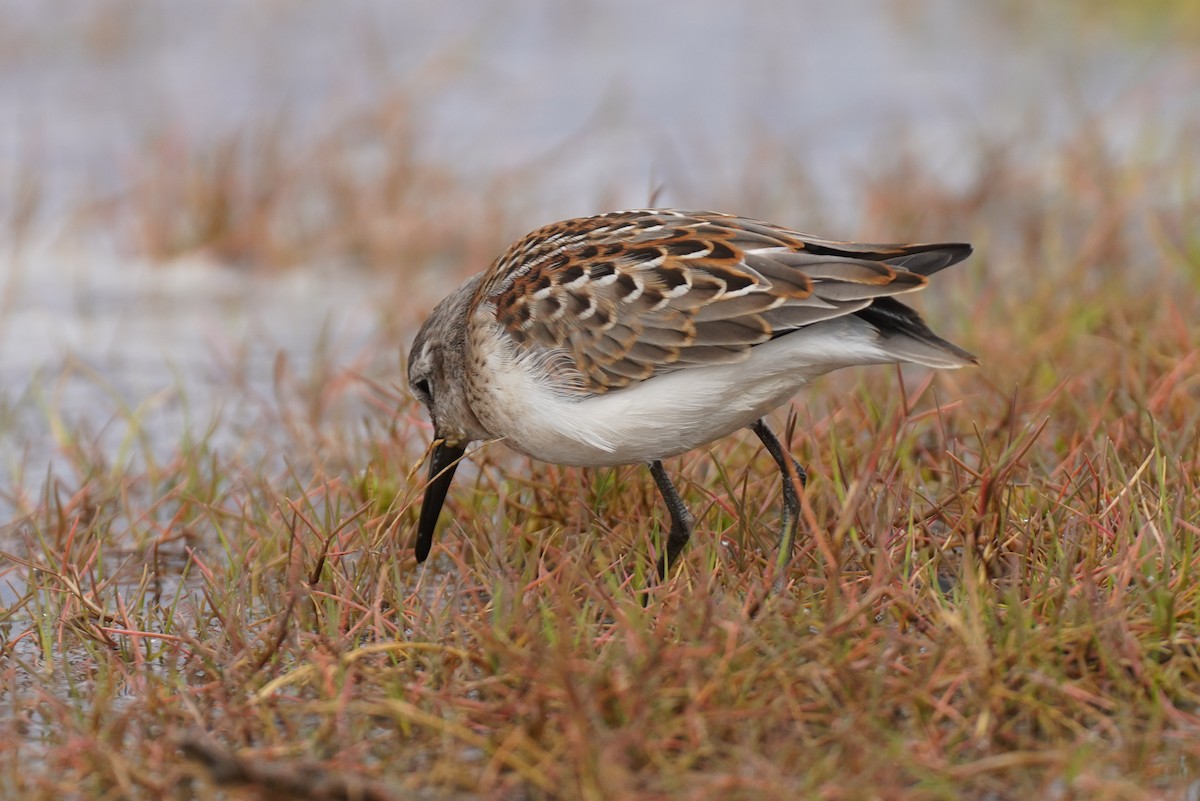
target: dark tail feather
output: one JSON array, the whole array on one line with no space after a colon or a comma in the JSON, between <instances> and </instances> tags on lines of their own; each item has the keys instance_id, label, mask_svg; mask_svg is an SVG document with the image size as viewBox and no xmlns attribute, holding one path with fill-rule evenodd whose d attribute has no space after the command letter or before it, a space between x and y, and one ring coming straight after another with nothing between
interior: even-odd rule
<instances>
[{"instance_id":1,"label":"dark tail feather","mask_svg":"<svg viewBox=\"0 0 1200 801\"><path fill-rule=\"evenodd\" d=\"M926 324L917 312L891 297L879 297L870 306L854 313L879 331L882 343L897 360L915 363L935 368L955 368L979 363L978 359L972 354L935 334Z\"/></svg>"},{"instance_id":2,"label":"dark tail feather","mask_svg":"<svg viewBox=\"0 0 1200 801\"><path fill-rule=\"evenodd\" d=\"M892 297L878 297L870 306L854 313L880 331L881 342L896 359L937 368L955 368L979 363L978 359L972 354L935 334L917 312ZM971 245L964 243L937 243L933 244L865 246L877 249L880 261L905 271L927 277L967 258L973 252Z\"/></svg>"}]
</instances>

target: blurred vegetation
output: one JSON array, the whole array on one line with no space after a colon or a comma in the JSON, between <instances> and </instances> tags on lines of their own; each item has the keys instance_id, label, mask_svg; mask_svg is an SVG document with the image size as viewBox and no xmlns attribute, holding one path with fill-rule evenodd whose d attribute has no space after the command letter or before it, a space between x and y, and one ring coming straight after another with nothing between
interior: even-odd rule
<instances>
[{"instance_id":1,"label":"blurred vegetation","mask_svg":"<svg viewBox=\"0 0 1200 801\"><path fill-rule=\"evenodd\" d=\"M660 799L665 798L1114 799L1192 799L1200 786L1200 283L1200 129L1152 130L1119 147L1087 119L1049 148L1035 126L1008 138L979 135L967 172L950 179L898 133L848 188L862 205L855 232L862 240L970 239L978 250L916 300L937 330L981 356L980 368L949 373L879 369L829 375L779 415L791 450L808 468L807 521L784 589L750 614L765 585L779 513L778 473L748 435L670 461L699 526L676 576L640 604L665 519L643 467L585 471L529 462L495 445L479 448L461 470L431 562L419 568L410 551L430 430L422 408L400 387L396 352L437 293L491 260L514 234L527 189L561 166L555 156L475 187L414 156L412 106L400 95L368 114L342 117L308 145L289 138L284 122L203 145L175 132L153 132L123 192L81 202L79 230L109 229L127 252L163 261L196 254L258 270L347 262L389 277L374 309L384 334L375 352L345 364L321 352L302 373L281 354L266 398L231 378L224 408L200 431L183 431L162 456L137 404L122 404L100 431L67 417L38 391L0 404L0 442L19 455L23 415L40 415L61 459L59 468L0 489L11 516L0 535L0 797L25 799L298 798ZM707 188L728 209L818 231L824 200L796 147L747 131L747 169ZM20 242L43 204L34 171L0 176L10 207L0 222ZM111 392L102 379L79 368L99 404ZM1120 20L1135 4L1096 3L1095 10Z\"/></svg>"},{"instance_id":2,"label":"blurred vegetation","mask_svg":"<svg viewBox=\"0 0 1200 801\"><path fill-rule=\"evenodd\" d=\"M1024 0L1010 0L993 6L990 10L1006 23L1026 28L1051 24L1054 29L1062 29L1065 36L1074 36L1081 30L1111 33L1133 43L1173 41L1189 45L1200 35L1200 6L1190 0L1072 0L1059 3L1041 3Z\"/></svg>"},{"instance_id":3,"label":"blurred vegetation","mask_svg":"<svg viewBox=\"0 0 1200 801\"><path fill-rule=\"evenodd\" d=\"M1200 5L1190 0L1092 0L1079 4L1081 13L1096 22L1107 25L1117 30L1145 37L1167 37L1194 41L1200 37Z\"/></svg>"}]
</instances>

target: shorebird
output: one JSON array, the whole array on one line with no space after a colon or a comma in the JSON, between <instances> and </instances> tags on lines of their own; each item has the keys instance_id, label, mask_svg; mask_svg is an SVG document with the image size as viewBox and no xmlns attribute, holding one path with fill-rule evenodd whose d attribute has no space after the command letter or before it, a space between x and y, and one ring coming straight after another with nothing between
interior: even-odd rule
<instances>
[{"instance_id":1,"label":"shorebird","mask_svg":"<svg viewBox=\"0 0 1200 801\"><path fill-rule=\"evenodd\" d=\"M799 494L806 476L762 418L815 377L846 366L908 362L935 368L956 368L977 363L975 356L934 334L919 315L894 297L923 288L931 275L968 257L970 244L861 244L820 239L761 221L712 212L654 209L616 212L546 225L518 240L485 271L469 279L436 306L414 339L408 362L409 387L429 411L435 435L415 547L418 563L428 558L440 512L456 468L470 442L497 440L537 460L586 467L647 463L672 520L657 574L664 579L692 534L693 520L661 462L749 426L781 469L784 512L779 557L790 554L800 514Z\"/></svg>"}]
</instances>

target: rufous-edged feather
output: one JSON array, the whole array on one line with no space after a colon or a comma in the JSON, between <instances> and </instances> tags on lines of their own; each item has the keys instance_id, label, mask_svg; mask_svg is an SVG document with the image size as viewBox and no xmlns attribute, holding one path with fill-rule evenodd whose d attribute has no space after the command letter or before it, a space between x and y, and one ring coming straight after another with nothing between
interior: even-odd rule
<instances>
[{"instance_id":1,"label":"rufous-edged feather","mask_svg":"<svg viewBox=\"0 0 1200 801\"><path fill-rule=\"evenodd\" d=\"M493 264L476 292L475 304L488 310L520 351L560 350L574 369L569 388L585 394L604 394L665 372L746 359L751 348L800 328L845 315L858 314L896 342L898 358L936 366L971 364L971 355L931 334L915 312L892 299L876 313L869 310L886 298L924 288L928 275L968 256L971 247L959 244L866 245L818 239L760 221L709 212L647 210L622 212L557 223L536 230L515 244Z\"/></svg>"}]
</instances>

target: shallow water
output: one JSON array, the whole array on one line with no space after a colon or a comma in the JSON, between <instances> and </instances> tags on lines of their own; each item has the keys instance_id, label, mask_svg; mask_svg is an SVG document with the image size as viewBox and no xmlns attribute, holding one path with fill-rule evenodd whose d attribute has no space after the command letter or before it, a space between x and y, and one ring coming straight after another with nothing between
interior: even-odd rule
<instances>
[{"instance_id":1,"label":"shallow water","mask_svg":"<svg viewBox=\"0 0 1200 801\"><path fill-rule=\"evenodd\" d=\"M287 353L288 368L303 375L323 353L350 362L370 347L377 327L372 302L373 284L352 271L335 278L314 269L275 275L246 274L197 260L162 266L79 250L58 248L28 253L10 268L0 289L10 301L0 321L0 396L10 408L0 429L3 458L0 464L0 487L16 481L25 492L36 491L49 473L69 472L69 461L57 455L73 432L81 432L114 458L133 443L149 441L158 458L165 458L189 433L195 435L218 422L210 444L236 446L244 433L263 417L262 407L278 403L272 388L276 358Z\"/></svg>"},{"instance_id":2,"label":"shallow water","mask_svg":"<svg viewBox=\"0 0 1200 801\"><path fill-rule=\"evenodd\" d=\"M10 153L24 143L62 187L78 181L118 188L148 130L167 130L194 141L271 123L282 113L292 136L315 135L342 110L379 103L398 89L414 104L416 135L425 156L482 179L567 148L547 197L534 204L552 215L589 209L597 194L618 188L619 202L643 203L652 184L666 180L668 194L707 187L702 171L744 170L756 136L794 142L825 181L845 180L846 173L868 168L890 138L908 132L951 168L956 147L985 134L1026 132L1033 117L1049 131L1093 113L1110 128L1136 128L1150 115L1183 114L1200 100L1195 59L1185 48L1133 41L1057 12L1006 4L949 0L858 0L836 4L813 2L582 2L393 4L380 0L294 5L186 0L152 7L112 2L77 8L66 21L37 2L9 4L24 12L9 16L14 43L0 58L0 130L8 131Z\"/></svg>"}]
</instances>

